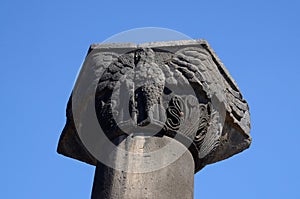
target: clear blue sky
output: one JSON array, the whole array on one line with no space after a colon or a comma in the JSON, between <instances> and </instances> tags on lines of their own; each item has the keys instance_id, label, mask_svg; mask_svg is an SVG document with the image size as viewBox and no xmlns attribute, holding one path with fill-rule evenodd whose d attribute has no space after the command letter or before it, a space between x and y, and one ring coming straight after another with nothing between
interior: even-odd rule
<instances>
[{"instance_id":1,"label":"clear blue sky","mask_svg":"<svg viewBox=\"0 0 300 199\"><path fill-rule=\"evenodd\" d=\"M37 1L29 0L25 1L3 0L0 3L0 46L1 68L0 88L1 92L0 103L0 153L1 157L0 176L0 198L26 198L34 199L71 198L76 199L89 198L93 181L94 167L62 156L56 153L58 139L65 122L65 108L78 71L90 44L101 42L114 34L133 28L152 26L174 29L194 38L207 39L238 84L251 109L253 143L250 149L227 160L208 166L195 175L195 198L210 199L224 198L237 199L300 199L300 144L299 116L300 108L300 67L298 59L300 52L300 2L296 0L285 1L281 0L223 1L173 1L109 1L105 2L88 0L84 1Z\"/></svg>"}]
</instances>

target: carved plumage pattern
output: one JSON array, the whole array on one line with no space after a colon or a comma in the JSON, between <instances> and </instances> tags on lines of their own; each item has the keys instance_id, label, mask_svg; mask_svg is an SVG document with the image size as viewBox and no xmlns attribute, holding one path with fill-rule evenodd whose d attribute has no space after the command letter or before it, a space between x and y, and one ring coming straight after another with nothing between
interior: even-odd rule
<instances>
[{"instance_id":1,"label":"carved plumage pattern","mask_svg":"<svg viewBox=\"0 0 300 199\"><path fill-rule=\"evenodd\" d=\"M213 96L219 102L228 108L232 112L230 113L236 120L240 121L248 107L246 103L241 97L240 93L234 90L222 75L209 52L202 48L190 47L179 50L165 61L164 59L158 60L155 56L155 50L144 49L131 52L119 56L118 60L109 65L99 80L96 95L96 103L102 102L96 107L99 111L98 117L105 121L103 128L110 129L114 124L110 124L106 121L112 120L110 107L111 102L109 98L119 79L126 74L128 78L135 79L135 84L139 84L138 81L142 82L141 85L137 85L143 92L139 96L131 97L131 100L136 99L140 103L144 103L144 108L138 107L136 111L145 114L153 104L158 103L164 104L161 97L166 82L170 85L176 85L179 89L182 85L184 91L184 85L182 82L187 83L192 86L197 96L198 104L198 109L200 109L200 118L192 120L197 124L197 128L193 124L186 125L195 113L189 111L192 107L180 107L178 98L174 96L168 99L172 101L166 107L166 127L174 132L181 125L185 125L183 133L192 138L199 149L199 158L203 158L213 151L218 147L222 132L222 128L225 118L219 115L220 110L216 110L214 106L209 105ZM183 109L191 115L184 115ZM130 102L131 106L136 106L136 103ZM148 79L144 83L143 79ZM128 107L132 110L136 108ZM139 57L137 62L137 55Z\"/></svg>"}]
</instances>

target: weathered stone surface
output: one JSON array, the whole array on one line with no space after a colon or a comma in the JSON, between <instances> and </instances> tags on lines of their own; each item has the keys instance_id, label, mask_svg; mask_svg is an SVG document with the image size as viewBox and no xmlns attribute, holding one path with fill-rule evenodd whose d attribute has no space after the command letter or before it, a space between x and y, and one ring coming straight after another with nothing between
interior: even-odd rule
<instances>
[{"instance_id":1,"label":"weathered stone surface","mask_svg":"<svg viewBox=\"0 0 300 199\"><path fill-rule=\"evenodd\" d=\"M145 134L151 134L153 129L163 129L153 136L167 136L180 142L188 148L193 157L195 165L195 173L207 165L227 158L248 148L251 142L250 131L250 118L248 104L243 98L237 85L221 62L205 40L188 40L186 41L156 42L138 45L132 44L97 44L91 46L80 74L83 78L85 74L94 74L90 77L97 88L94 94L96 114L100 125L108 139L112 141L121 136L128 136L128 132L134 133L139 132L141 127ZM74 123L74 109L71 96L67 109L67 122L60 138L58 152L69 157L77 159L93 165L97 165L97 159L88 147L83 144L80 138L82 132L78 134L78 128ZM106 151L105 145L101 144L100 150ZM191 94L188 88L192 88L195 95ZM98 145L95 138L94 146ZM126 106L127 110L121 109ZM90 86L86 85L88 91ZM119 95L114 95L115 91Z\"/></svg>"},{"instance_id":2,"label":"weathered stone surface","mask_svg":"<svg viewBox=\"0 0 300 199\"><path fill-rule=\"evenodd\" d=\"M149 172L142 173L136 172L129 172L117 170L99 162L98 163L96 169L92 194L92 199L109 199L120 198L133 199L156 198L169 199L178 198L191 199L193 198L194 176L194 162L193 157L189 151L184 149L186 147L177 141L172 141L170 137L166 136L160 137L128 136L124 139L117 138L118 142L118 146L125 150L129 150L131 152L139 153L143 156L142 161L132 158L123 158L122 154L113 153L108 155L117 159L114 161L119 164L127 165L131 171L137 171L143 168L148 168ZM164 146L171 144L173 149L180 149L185 151L178 159L165 167L155 170L151 168L155 162L161 162L168 161L167 154L160 153L158 159L153 159L148 150L154 151L156 150L160 150L162 145Z\"/></svg>"}]
</instances>

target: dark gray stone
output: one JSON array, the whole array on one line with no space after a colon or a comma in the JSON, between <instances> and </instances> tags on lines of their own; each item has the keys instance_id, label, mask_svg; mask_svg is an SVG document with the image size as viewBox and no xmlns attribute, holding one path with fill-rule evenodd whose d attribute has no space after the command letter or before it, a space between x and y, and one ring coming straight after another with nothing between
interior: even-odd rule
<instances>
[{"instance_id":1,"label":"dark gray stone","mask_svg":"<svg viewBox=\"0 0 300 199\"><path fill-rule=\"evenodd\" d=\"M124 198L142 198L155 190L161 190L160 183L167 191L169 186L175 187L179 186L188 187L192 185L192 178L187 170L192 169L197 172L207 165L227 158L248 148L251 142L250 131L250 117L248 104L242 96L237 85L207 42L202 40L189 40L185 41L155 42L138 45L132 44L96 44L91 46L80 73L76 84L67 106L67 121L59 141L58 153L97 166L93 192L94 198L100 194L102 198L117 198L113 190L121 189L123 195L117 195ZM147 138L147 143L157 143L150 145L153 150L166 150L158 154L151 156L151 169L147 170L146 164L141 164L144 160L132 156L134 161L124 160L120 151L114 151L106 144L111 141L116 147L125 148L135 143L131 138L138 135ZM172 154L177 154L175 159L170 159L172 152L158 144L156 140L166 140L171 139L185 146L188 152L177 151ZM90 125L94 119L101 128L105 136L100 139L97 134L96 126ZM180 168L185 170L187 177L180 177L181 173L168 173ZM141 185L151 191L132 191ZM186 196L193 192L187 189L180 198L191 198ZM169 164L154 167L161 160ZM126 175L131 180L124 183L121 179ZM189 163L188 153L192 155L194 164ZM151 176L162 181L157 184L155 180L150 180ZM164 198L172 198L168 192ZM124 142L114 143L121 138ZM125 164L130 164L127 168L124 172ZM137 175L132 168L139 170ZM94 110L96 119L92 118ZM155 194L148 197L153 198Z\"/></svg>"},{"instance_id":2,"label":"dark gray stone","mask_svg":"<svg viewBox=\"0 0 300 199\"><path fill-rule=\"evenodd\" d=\"M193 157L189 151L184 149L186 147L179 142L169 140L173 138L165 136L161 137L145 137L139 136L133 137L129 136L118 145L118 146L124 149L127 149L132 152L137 152L144 155L140 160L134 159L124 159L116 154L110 154L110 156L114 156L120 164L128 165L132 171L137 170L142 167L147 168L150 170L154 163L150 155L146 155L149 151L144 152L148 149L153 151L161 149L161 145L172 144L172 148L177 149L185 150L184 154L167 166L159 169L144 173L139 173L120 171L107 166L98 161L96 169L93 190L91 199L101 199L124 198L133 199L156 198L171 199L176 198L193 199L194 173L194 162ZM161 153L157 161L161 162L168 161L166 155L166 154Z\"/></svg>"}]
</instances>

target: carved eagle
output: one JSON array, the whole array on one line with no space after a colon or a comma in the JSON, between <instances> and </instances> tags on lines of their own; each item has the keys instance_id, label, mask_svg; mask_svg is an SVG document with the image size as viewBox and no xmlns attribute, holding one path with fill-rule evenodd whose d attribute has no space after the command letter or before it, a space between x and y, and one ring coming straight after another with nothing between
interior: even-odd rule
<instances>
[{"instance_id":1,"label":"carved eagle","mask_svg":"<svg viewBox=\"0 0 300 199\"><path fill-rule=\"evenodd\" d=\"M250 128L249 109L247 102L243 98L238 88L223 65L205 41L198 40L179 43L166 42L165 45L157 45L152 43L134 47L126 48L122 47L121 53L115 54L115 49L94 45L87 56L89 65L86 69L95 73L94 82L96 82L95 105L98 121L109 139L113 139L122 134L133 125L144 127L149 125L153 128L161 129L158 133L173 137L180 133L179 139L187 139L193 144L191 148L196 164L196 172L208 164L224 159L249 147L251 140L249 133ZM68 108L68 121L60 140L58 152L95 165L95 159L84 149L80 154L70 150L70 145L75 143L82 148L82 144L72 123L71 102Z\"/></svg>"}]
</instances>

